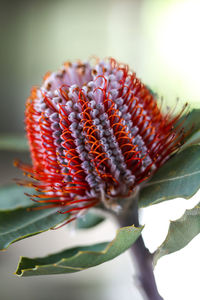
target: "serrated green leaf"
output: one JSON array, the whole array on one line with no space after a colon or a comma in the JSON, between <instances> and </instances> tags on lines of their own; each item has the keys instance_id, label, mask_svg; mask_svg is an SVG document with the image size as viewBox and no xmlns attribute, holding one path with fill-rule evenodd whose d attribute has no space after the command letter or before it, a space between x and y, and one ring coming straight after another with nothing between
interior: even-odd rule
<instances>
[{"instance_id":1,"label":"serrated green leaf","mask_svg":"<svg viewBox=\"0 0 200 300\"><path fill-rule=\"evenodd\" d=\"M200 145L194 145L178 153L162 166L152 178L141 191L139 202L139 207L144 207L164 201L180 197L183 198L188 199L196 193L200 187Z\"/></svg>"},{"instance_id":2,"label":"serrated green leaf","mask_svg":"<svg viewBox=\"0 0 200 300\"><path fill-rule=\"evenodd\" d=\"M16 209L18 210L0 212L0 250L6 249L9 245L15 242L20 240L43 232L57 225L65 220L68 216L64 214L59 214L56 209L45 209L30 211L27 210L27 208Z\"/></svg>"},{"instance_id":3,"label":"serrated green leaf","mask_svg":"<svg viewBox=\"0 0 200 300\"><path fill-rule=\"evenodd\" d=\"M105 220L105 218L103 216L96 213L92 211L90 213L90 211L85 214L85 215L81 217L76 220L76 228L79 229L88 229L92 227L96 226Z\"/></svg>"},{"instance_id":4,"label":"serrated green leaf","mask_svg":"<svg viewBox=\"0 0 200 300\"><path fill-rule=\"evenodd\" d=\"M28 145L26 137L19 135L0 135L0 150L17 151L28 151Z\"/></svg>"},{"instance_id":5,"label":"serrated green leaf","mask_svg":"<svg viewBox=\"0 0 200 300\"><path fill-rule=\"evenodd\" d=\"M143 227L137 228L133 226L128 227L120 228L117 234L115 239L109 243L107 242L89 246L84 246L68 249L55 254L53 254L43 258L35 258L33 259L25 257L21 257L16 273L17 275L22 276L44 275L57 274L70 273L80 271L103 263L112 259L116 257L122 253L129 248L134 243L141 233Z\"/></svg>"},{"instance_id":6,"label":"serrated green leaf","mask_svg":"<svg viewBox=\"0 0 200 300\"><path fill-rule=\"evenodd\" d=\"M196 235L200 233L200 203L192 209L190 210L186 210L183 216L179 219L175 221L171 221L170 223L169 230L167 236L165 240L159 248L155 251L153 262L154 260L154 265L157 263L158 259L165 255L175 252L185 247Z\"/></svg>"},{"instance_id":7,"label":"serrated green leaf","mask_svg":"<svg viewBox=\"0 0 200 300\"><path fill-rule=\"evenodd\" d=\"M29 197L24 194L26 192L30 194L33 192L34 194L35 192L36 191L29 189L31 188L27 188L15 185L8 185L0 188L0 211L13 210L23 207L28 207L33 206L34 202L29 199Z\"/></svg>"}]
</instances>

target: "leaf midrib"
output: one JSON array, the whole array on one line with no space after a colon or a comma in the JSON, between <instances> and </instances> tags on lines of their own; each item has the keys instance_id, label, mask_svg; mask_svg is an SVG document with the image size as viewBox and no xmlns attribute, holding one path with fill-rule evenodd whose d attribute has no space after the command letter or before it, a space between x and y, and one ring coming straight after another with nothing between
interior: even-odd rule
<instances>
[{"instance_id":1,"label":"leaf midrib","mask_svg":"<svg viewBox=\"0 0 200 300\"><path fill-rule=\"evenodd\" d=\"M199 174L200 174L200 171L196 171L191 173L190 173L182 175L182 176L173 177L164 179L151 182L147 183L145 187L147 187L151 186L155 184L163 183L169 181L173 181L182 179L188 177L193 176Z\"/></svg>"}]
</instances>

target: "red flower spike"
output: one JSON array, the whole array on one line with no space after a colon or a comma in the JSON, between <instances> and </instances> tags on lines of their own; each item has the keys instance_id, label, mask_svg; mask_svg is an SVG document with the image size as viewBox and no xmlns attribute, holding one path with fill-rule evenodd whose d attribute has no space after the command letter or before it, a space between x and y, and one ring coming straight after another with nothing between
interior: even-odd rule
<instances>
[{"instance_id":1,"label":"red flower spike","mask_svg":"<svg viewBox=\"0 0 200 300\"><path fill-rule=\"evenodd\" d=\"M149 178L179 147L184 137L181 127L173 128L185 110L186 105L178 116L173 117L170 112L163 114L152 94L129 69L127 65L119 64L112 58L105 61L97 60L97 64L93 67L88 63L65 63L62 69L57 72L45 74L42 88L33 88L30 97L27 101L26 106L25 120L32 161L32 166L16 163L33 181L21 181L20 184L33 187L41 193L31 196L34 201L48 204L37 208L58 207L60 213L70 213L71 218L67 223L77 218L80 213L93 206L103 203L107 208L114 209L119 207L118 200L134 195L141 183Z\"/></svg>"}]
</instances>

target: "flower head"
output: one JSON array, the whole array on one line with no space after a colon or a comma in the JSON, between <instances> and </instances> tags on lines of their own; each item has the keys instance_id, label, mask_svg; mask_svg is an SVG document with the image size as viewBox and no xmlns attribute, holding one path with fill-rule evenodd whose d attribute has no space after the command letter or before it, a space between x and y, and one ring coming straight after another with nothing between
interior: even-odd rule
<instances>
[{"instance_id":1,"label":"flower head","mask_svg":"<svg viewBox=\"0 0 200 300\"><path fill-rule=\"evenodd\" d=\"M156 100L147 87L143 85L134 73L130 71L127 65L117 63L113 58L102 61L97 61L94 66L87 62L67 63L57 72L45 75L41 88L33 88L31 94L26 103L25 124L32 158L32 167L19 163L19 167L23 169L33 180L20 182L23 184L35 187L40 193L32 196L37 202L48 203L47 207L59 207L62 213L70 212L74 220L81 212L90 207L103 203L108 208L117 208L118 199L122 199L133 195L140 185L152 175L168 158L173 153L177 150L183 137L181 129L173 128L180 116L172 117L170 112L163 114L158 106Z\"/></svg>"}]
</instances>

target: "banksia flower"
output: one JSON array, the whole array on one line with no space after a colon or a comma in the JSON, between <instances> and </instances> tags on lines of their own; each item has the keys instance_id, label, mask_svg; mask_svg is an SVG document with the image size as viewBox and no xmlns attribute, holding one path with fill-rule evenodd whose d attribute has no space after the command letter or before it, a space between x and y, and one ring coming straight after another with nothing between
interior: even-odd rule
<instances>
[{"instance_id":1,"label":"banksia flower","mask_svg":"<svg viewBox=\"0 0 200 300\"><path fill-rule=\"evenodd\" d=\"M118 209L120 203L126 198L130 198L136 193L142 182L146 181L178 148L183 138L181 125L175 126L182 112L174 118L169 111L165 114L162 113L154 97L151 93L129 69L127 65L117 63L114 59L99 61L93 66L89 63L65 63L60 71L46 75L41 88L33 88L31 94L26 103L25 124L32 158L32 166L25 165L20 163L17 164L33 180L21 181L21 184L34 187L39 193L31 197L39 203L46 203L46 207L58 207L61 213L70 213L72 221L88 208L101 204L110 209Z\"/></svg>"}]
</instances>

